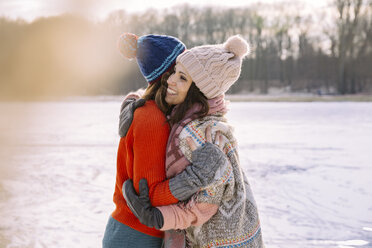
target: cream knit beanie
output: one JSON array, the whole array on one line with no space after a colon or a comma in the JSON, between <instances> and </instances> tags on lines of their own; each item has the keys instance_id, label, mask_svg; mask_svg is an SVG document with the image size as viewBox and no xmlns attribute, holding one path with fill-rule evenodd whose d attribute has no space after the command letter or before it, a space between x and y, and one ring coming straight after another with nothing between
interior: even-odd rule
<instances>
[{"instance_id":1,"label":"cream knit beanie","mask_svg":"<svg viewBox=\"0 0 372 248\"><path fill-rule=\"evenodd\" d=\"M232 84L236 82L240 75L241 70L242 60L249 52L249 45L244 39L237 35L231 37L223 44L198 46L184 52L177 57L177 63L181 63L185 68L195 84L208 99L211 99L226 92Z\"/></svg>"}]
</instances>

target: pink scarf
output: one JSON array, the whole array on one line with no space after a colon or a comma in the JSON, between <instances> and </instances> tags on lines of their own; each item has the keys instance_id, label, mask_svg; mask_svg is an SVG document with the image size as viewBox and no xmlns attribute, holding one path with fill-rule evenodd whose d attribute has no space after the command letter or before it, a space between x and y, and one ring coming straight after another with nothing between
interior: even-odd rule
<instances>
[{"instance_id":1,"label":"pink scarf","mask_svg":"<svg viewBox=\"0 0 372 248\"><path fill-rule=\"evenodd\" d=\"M186 113L183 119L178 123L174 124L171 128L170 134L168 139L166 157L166 174L167 178L173 177L185 169L190 163L190 162L183 154L179 147L180 142L179 139L179 135L186 124L197 118L196 114L201 108L201 104L194 104ZM227 111L224 95L219 96L208 100L209 110L208 115L214 114L218 112L225 114ZM177 106L173 109L172 113L176 112Z\"/></svg>"}]
</instances>

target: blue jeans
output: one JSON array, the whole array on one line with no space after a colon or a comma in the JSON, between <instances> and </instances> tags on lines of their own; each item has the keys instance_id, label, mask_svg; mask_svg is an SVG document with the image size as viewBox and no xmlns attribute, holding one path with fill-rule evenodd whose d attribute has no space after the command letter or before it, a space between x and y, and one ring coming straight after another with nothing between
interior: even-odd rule
<instances>
[{"instance_id":1,"label":"blue jeans","mask_svg":"<svg viewBox=\"0 0 372 248\"><path fill-rule=\"evenodd\" d=\"M102 248L161 248L163 239L148 235L133 229L128 226L121 223L116 220L110 216L106 228L102 243Z\"/></svg>"}]
</instances>

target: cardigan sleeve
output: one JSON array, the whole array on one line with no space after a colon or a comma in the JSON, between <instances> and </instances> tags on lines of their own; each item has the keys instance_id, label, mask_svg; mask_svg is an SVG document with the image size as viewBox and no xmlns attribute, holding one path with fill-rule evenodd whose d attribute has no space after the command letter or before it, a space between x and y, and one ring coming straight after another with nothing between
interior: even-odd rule
<instances>
[{"instance_id":1,"label":"cardigan sleeve","mask_svg":"<svg viewBox=\"0 0 372 248\"><path fill-rule=\"evenodd\" d=\"M149 194L152 206L157 206L173 204L179 201L173 196L169 188L169 180L166 180L165 163L165 156L166 148L169 132L169 127L163 114L156 106L154 102L146 102L147 108L140 108L135 111L133 122L131 127L133 147L132 151L133 155L133 184L138 194L139 180L143 178L147 179L149 187Z\"/></svg>"},{"instance_id":2,"label":"cardigan sleeve","mask_svg":"<svg viewBox=\"0 0 372 248\"><path fill-rule=\"evenodd\" d=\"M158 207L164 218L164 224L161 230L178 229L185 229L191 226L200 226L206 222L217 212L222 200L224 199L233 197L233 187L234 182L233 169L230 163L227 162L226 168L217 180L209 186L201 190L196 197L195 203L192 199L185 207L179 204Z\"/></svg>"},{"instance_id":3,"label":"cardigan sleeve","mask_svg":"<svg viewBox=\"0 0 372 248\"><path fill-rule=\"evenodd\" d=\"M164 218L164 224L161 230L163 231L173 229L185 229L191 226L199 226L203 224L209 220L217 211L219 206L217 204L203 203L198 203L190 202L185 206L178 204L158 207L162 214Z\"/></svg>"},{"instance_id":4,"label":"cardigan sleeve","mask_svg":"<svg viewBox=\"0 0 372 248\"><path fill-rule=\"evenodd\" d=\"M196 203L192 201L188 205L184 206L179 204L175 205L157 207L162 212L164 219L164 227L160 230L179 229L185 229L191 226L198 226L203 224L209 220L218 210L220 204L223 199L227 199L233 197L234 177L233 172L233 168L229 160L227 160L225 165L217 170L215 176L215 181L210 185L199 192L196 198ZM182 150L186 157L191 158L191 149L186 145L181 146ZM187 132L181 134L181 136L187 137ZM227 138L224 134L222 139L227 140ZM181 138L181 143L186 140ZM229 153L227 148L224 152ZM212 132L212 137L216 134ZM228 148L232 144L227 144ZM197 137L197 134L191 137ZM204 122L204 127L207 126ZM199 133L204 133L204 130Z\"/></svg>"}]
</instances>

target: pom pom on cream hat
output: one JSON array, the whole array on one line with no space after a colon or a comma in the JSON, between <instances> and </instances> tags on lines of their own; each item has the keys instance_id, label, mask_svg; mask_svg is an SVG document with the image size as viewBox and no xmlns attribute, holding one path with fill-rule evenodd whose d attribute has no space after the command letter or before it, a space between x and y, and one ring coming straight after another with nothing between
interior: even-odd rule
<instances>
[{"instance_id":1,"label":"pom pom on cream hat","mask_svg":"<svg viewBox=\"0 0 372 248\"><path fill-rule=\"evenodd\" d=\"M177 57L177 63L181 63L185 68L195 84L208 99L211 99L225 93L237 80L240 75L243 58L249 53L249 45L243 38L237 35L231 37L223 44L198 46L185 51Z\"/></svg>"}]
</instances>

